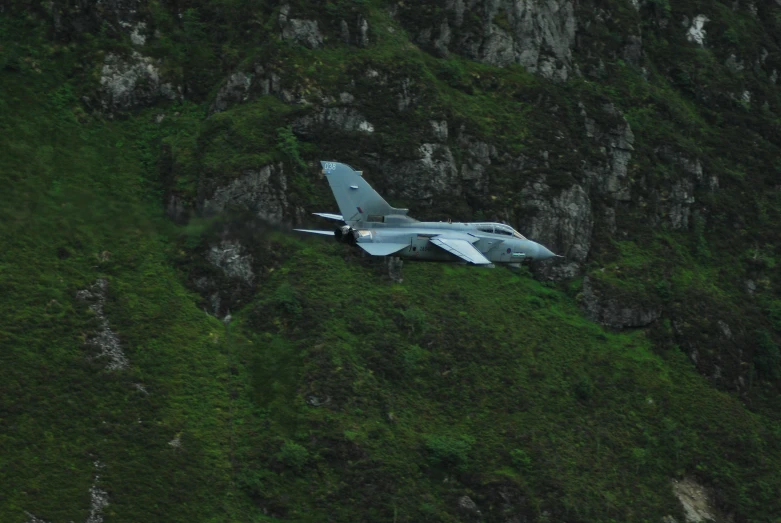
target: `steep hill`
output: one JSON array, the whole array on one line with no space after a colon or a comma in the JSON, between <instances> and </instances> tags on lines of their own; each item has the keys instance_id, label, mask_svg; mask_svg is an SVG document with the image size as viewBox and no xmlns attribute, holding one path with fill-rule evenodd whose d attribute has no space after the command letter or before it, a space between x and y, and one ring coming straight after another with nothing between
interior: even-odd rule
<instances>
[{"instance_id":1,"label":"steep hill","mask_svg":"<svg viewBox=\"0 0 781 523\"><path fill-rule=\"evenodd\" d=\"M0 521L681 521L777 521L781 514L781 404L781 282L776 268L781 222L781 41L781 6L778 2L429 0L412 3L371 0L252 2L247 0L48 2L9 1L0 10L0 312ZM423 219L504 220L568 258L515 271L407 262L400 283L383 261L363 258L343 245L291 235L290 225L316 225L309 212L337 210L317 165L320 158L349 162L394 204Z\"/></svg>"}]
</instances>

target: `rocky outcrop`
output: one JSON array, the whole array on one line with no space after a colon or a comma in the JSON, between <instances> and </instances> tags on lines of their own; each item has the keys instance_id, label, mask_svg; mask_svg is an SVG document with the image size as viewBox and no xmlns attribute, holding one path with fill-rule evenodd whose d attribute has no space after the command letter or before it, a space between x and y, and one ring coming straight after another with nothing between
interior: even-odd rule
<instances>
[{"instance_id":1,"label":"rocky outcrop","mask_svg":"<svg viewBox=\"0 0 781 523\"><path fill-rule=\"evenodd\" d=\"M601 291L597 289L590 278L586 276L583 282L581 305L587 317L592 321L617 329L621 329L646 326L657 320L661 314L660 308L656 306L621 301L617 298L605 296Z\"/></svg>"},{"instance_id":2,"label":"rocky outcrop","mask_svg":"<svg viewBox=\"0 0 781 523\"><path fill-rule=\"evenodd\" d=\"M245 297L250 295L254 292L257 279L253 266L254 258L245 246L239 240L226 238L210 244L206 251L199 254L211 268L193 280L193 285L206 300L204 311L208 308L208 312L219 317L225 315L231 308L235 308Z\"/></svg>"},{"instance_id":3,"label":"rocky outcrop","mask_svg":"<svg viewBox=\"0 0 781 523\"><path fill-rule=\"evenodd\" d=\"M575 42L576 24L574 2L570 0L549 0L534 2L523 0L448 0L445 4L444 15L433 18L425 25L421 26L417 16L420 11L416 2L401 10L399 14L403 24L418 43L439 56L454 52L475 60L499 66L518 64L546 78L563 81L573 72L572 51Z\"/></svg>"},{"instance_id":4,"label":"rocky outcrop","mask_svg":"<svg viewBox=\"0 0 781 523\"><path fill-rule=\"evenodd\" d=\"M280 7L278 19L279 25L281 29L281 35L282 39L291 41L314 50L323 44L323 37L319 30L317 21L313 20L294 18L290 17L290 6L286 4Z\"/></svg>"},{"instance_id":5,"label":"rocky outcrop","mask_svg":"<svg viewBox=\"0 0 781 523\"><path fill-rule=\"evenodd\" d=\"M121 347L119 338L110 327L108 320L104 313L104 306L107 298L108 288L108 280L100 278L91 287L77 292L76 297L80 300L86 302L97 323L97 327L94 333L86 339L86 345L99 351L95 357L99 361L106 361L105 369L109 371L122 370L126 369L129 363Z\"/></svg>"},{"instance_id":6,"label":"rocky outcrop","mask_svg":"<svg viewBox=\"0 0 781 523\"><path fill-rule=\"evenodd\" d=\"M118 111L125 111L130 109L148 106L162 100L172 100L181 97L180 90L164 80L159 69L160 63L152 58L143 56L134 51L129 58L110 53L106 55L101 70L100 85L100 99L103 109L109 112Z\"/></svg>"},{"instance_id":7,"label":"rocky outcrop","mask_svg":"<svg viewBox=\"0 0 781 523\"><path fill-rule=\"evenodd\" d=\"M584 188L576 184L553 196L548 196L552 190L542 182L531 183L520 195L527 209L531 209L531 218L524 224L526 233L531 238L542 243L555 252L565 256L565 260L558 263L548 263L539 267L538 271L551 279L564 279L576 276L587 258L589 252L594 221L591 202Z\"/></svg>"},{"instance_id":8,"label":"rocky outcrop","mask_svg":"<svg viewBox=\"0 0 781 523\"><path fill-rule=\"evenodd\" d=\"M211 246L205 256L207 261L222 271L223 274L230 279L237 280L250 287L255 281L255 275L252 269L252 256L244 251L243 247L238 241L224 240L220 244Z\"/></svg>"},{"instance_id":9,"label":"rocky outcrop","mask_svg":"<svg viewBox=\"0 0 781 523\"><path fill-rule=\"evenodd\" d=\"M201 196L199 205L199 209L205 216L214 215L230 210L249 211L259 218L270 223L282 223L290 208L287 198L287 179L282 164L275 164L262 167L256 170L249 169L244 171L241 176L227 182L212 178L203 181L200 191Z\"/></svg>"},{"instance_id":10,"label":"rocky outcrop","mask_svg":"<svg viewBox=\"0 0 781 523\"><path fill-rule=\"evenodd\" d=\"M686 36L687 40L700 46L704 46L706 34L705 25L710 19L706 16L701 14L694 17L687 31Z\"/></svg>"},{"instance_id":11,"label":"rocky outcrop","mask_svg":"<svg viewBox=\"0 0 781 523\"><path fill-rule=\"evenodd\" d=\"M417 158L399 161L385 161L376 165L379 172L389 186L389 196L402 198L425 205L431 205L436 197L445 197L449 195L459 195L461 191L458 168L451 150L447 145L436 143L422 143L416 152Z\"/></svg>"},{"instance_id":12,"label":"rocky outcrop","mask_svg":"<svg viewBox=\"0 0 781 523\"><path fill-rule=\"evenodd\" d=\"M385 258L386 266L388 270L388 275L391 281L395 283L403 283L403 260L399 257L395 257L389 256Z\"/></svg>"},{"instance_id":13,"label":"rocky outcrop","mask_svg":"<svg viewBox=\"0 0 781 523\"><path fill-rule=\"evenodd\" d=\"M703 523L711 521L731 521L733 518L727 517L715 506L713 493L709 489L701 485L692 478L687 477L680 480L672 480L673 492L680 502L682 506L686 523Z\"/></svg>"},{"instance_id":14,"label":"rocky outcrop","mask_svg":"<svg viewBox=\"0 0 781 523\"><path fill-rule=\"evenodd\" d=\"M469 496L463 495L458 500L458 509L468 521L478 522L483 520L482 514L477 505Z\"/></svg>"},{"instance_id":15,"label":"rocky outcrop","mask_svg":"<svg viewBox=\"0 0 781 523\"><path fill-rule=\"evenodd\" d=\"M370 134L374 132L375 128L373 124L366 119L357 109L350 107L319 107L310 113L295 120L292 127L294 132L298 135L303 136L311 136L325 129L335 129L347 132L355 132L365 134Z\"/></svg>"},{"instance_id":16,"label":"rocky outcrop","mask_svg":"<svg viewBox=\"0 0 781 523\"><path fill-rule=\"evenodd\" d=\"M218 92L210 110L211 113L221 112L226 110L232 105L246 101L248 98L252 80L251 76L242 72L238 72L231 75Z\"/></svg>"},{"instance_id":17,"label":"rocky outcrop","mask_svg":"<svg viewBox=\"0 0 781 523\"><path fill-rule=\"evenodd\" d=\"M86 33L95 34L106 29L109 33L118 34L124 33L130 36L132 43L139 45L144 45L146 38L146 25L141 19L139 9L146 2L143 0L105 0L96 2L58 2L54 1L44 2L41 5L51 19L55 33L65 39L76 39Z\"/></svg>"},{"instance_id":18,"label":"rocky outcrop","mask_svg":"<svg viewBox=\"0 0 781 523\"><path fill-rule=\"evenodd\" d=\"M706 191L711 192L719 189L719 179L715 176L708 176L704 171L701 161L697 158L692 158L667 146L656 149L656 153L666 164L676 169L676 175L668 180L662 180L651 192L650 196L656 210L656 223L664 223L673 229L685 229L689 227L696 199L695 195L697 191Z\"/></svg>"},{"instance_id":19,"label":"rocky outcrop","mask_svg":"<svg viewBox=\"0 0 781 523\"><path fill-rule=\"evenodd\" d=\"M600 163L584 164L584 172L591 188L615 201L631 201L631 185L628 176L628 168L634 149L634 134L626 118L611 104L604 104L601 109L608 120L613 120L614 124L606 128L589 116L584 105L580 104L581 114L584 118L585 130L585 136L598 144L606 161Z\"/></svg>"}]
</instances>

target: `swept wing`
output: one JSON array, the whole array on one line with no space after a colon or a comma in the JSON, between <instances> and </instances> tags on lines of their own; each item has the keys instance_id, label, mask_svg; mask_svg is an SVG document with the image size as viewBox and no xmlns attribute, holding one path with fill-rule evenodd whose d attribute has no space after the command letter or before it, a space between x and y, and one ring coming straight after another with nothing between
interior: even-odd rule
<instances>
[{"instance_id":1,"label":"swept wing","mask_svg":"<svg viewBox=\"0 0 781 523\"><path fill-rule=\"evenodd\" d=\"M468 262L479 265L491 265L490 261L468 241L464 239L454 239L441 236L437 236L430 239L431 243Z\"/></svg>"},{"instance_id":2,"label":"swept wing","mask_svg":"<svg viewBox=\"0 0 781 523\"><path fill-rule=\"evenodd\" d=\"M385 256L392 254L409 246L407 243L358 243L357 245L372 255Z\"/></svg>"},{"instance_id":3,"label":"swept wing","mask_svg":"<svg viewBox=\"0 0 781 523\"><path fill-rule=\"evenodd\" d=\"M315 215L325 218L333 220L345 221L342 215L330 213L312 213Z\"/></svg>"},{"instance_id":4,"label":"swept wing","mask_svg":"<svg viewBox=\"0 0 781 523\"><path fill-rule=\"evenodd\" d=\"M324 235L333 236L335 235L335 231L318 230L296 229L294 229L295 231L308 233Z\"/></svg>"}]
</instances>

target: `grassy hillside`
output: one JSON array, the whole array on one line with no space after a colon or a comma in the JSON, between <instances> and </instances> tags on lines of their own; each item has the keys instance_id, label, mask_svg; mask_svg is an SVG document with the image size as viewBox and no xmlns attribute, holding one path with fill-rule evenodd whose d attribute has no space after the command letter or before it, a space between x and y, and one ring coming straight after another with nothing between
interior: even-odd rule
<instances>
[{"instance_id":1,"label":"grassy hillside","mask_svg":"<svg viewBox=\"0 0 781 523\"><path fill-rule=\"evenodd\" d=\"M243 2L211 2L191 8L179 26L173 13L153 3L148 10L162 34L150 50L190 87L186 102L169 102L109 118L97 109L95 69L105 51L127 52L129 42L102 32L53 36L45 16L19 12L0 20L0 349L0 521L83 521L98 509L106 521L591 521L659 521L666 515L685 520L670 480L689 476L714 489L721 509L742 521L776 521L781 511L781 433L777 389L781 372L777 255L780 193L776 190L777 120L758 104L708 105L681 85L705 74L714 63L705 50L689 53L680 72L670 65L675 44L652 31L646 34L647 51L661 58L647 78L615 60L604 82L576 79L564 86L551 85L516 67L498 69L459 58L437 59L412 46L386 13L369 2L335 2L322 14L325 34L337 34L339 16L365 14L381 34L367 50L333 44L315 52L255 35L272 26L278 11L269 6L254 11ZM291 192L302 206L331 205L323 183L303 165L324 155L354 162L366 145L403 158L435 116L513 152L537 150L562 131L588 156L577 102L599 105L610 99L624 109L638 139L631 175L661 181L681 174L656 156L661 143L678 143L720 178L722 192L706 197L708 219L683 230L645 229L643 206L625 206L618 213L633 236L614 239L598 231L587 273L610 297L660 306L663 317L649 328L613 333L582 318L580 279L555 285L535 280L528 271L407 263L402 284L391 284L381 263L363 258L334 243L247 227L260 268L257 286L227 325L204 312L190 284L204 267L199 252L223 233L225 222L194 221L179 227L163 216L162 193L169 190L193 201L203 177L233 177L248 167L281 160L294 174ZM333 93L368 68L415 83L419 104L402 118L387 111L391 88L367 98L362 109L379 130L373 139L337 132L313 138L291 136L286 126L309 109L264 95L207 119L210 104L224 74L262 54L288 81ZM91 341L102 320L78 294L103 278L109 283L103 312L130 365L111 371ZM522 182L497 167L495 200L455 203L467 213L490 215L514 200ZM747 387L737 395L729 382L702 376L685 352L696 345L704 361L718 361L729 378L746 377ZM551 173L557 191L574 181L569 170ZM757 22L739 17L742 34L762 31ZM561 148L562 165L577 165L581 155ZM728 321L735 337L725 342L718 320ZM95 510L95 492L105 493L109 505ZM757 281L756 296L743 291L746 278ZM358 79L355 92L366 97L372 87ZM727 32L728 11L713 26ZM465 495L477 504L480 516L461 501ZM562 118L551 121L548 108L558 106Z\"/></svg>"},{"instance_id":2,"label":"grassy hillside","mask_svg":"<svg viewBox=\"0 0 781 523\"><path fill-rule=\"evenodd\" d=\"M58 69L59 62L46 60L41 72L27 64L2 72L0 104L0 175L4 189L0 198L0 310L3 318L0 337L0 521L24 521L25 510L48 521L85 521L90 507L90 489L93 484L108 492L110 504L104 512L107 520L150 521L245 519L235 515L240 502L234 500L230 457L231 411L229 357L220 339L224 328L219 321L203 313L170 264L176 231L164 220L145 166L144 118L116 123L97 120L84 114ZM108 297L104 310L112 329L118 334L130 365L127 370L107 371L96 350L84 345L98 325L87 304L75 298L78 291L89 288L100 277L108 280ZM181 448L167 444L178 436Z\"/></svg>"}]
</instances>

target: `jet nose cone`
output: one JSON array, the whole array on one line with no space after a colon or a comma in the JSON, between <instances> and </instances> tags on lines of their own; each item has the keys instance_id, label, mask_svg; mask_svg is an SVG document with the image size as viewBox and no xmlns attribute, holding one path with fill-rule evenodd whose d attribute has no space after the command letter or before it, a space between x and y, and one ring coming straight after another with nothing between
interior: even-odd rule
<instances>
[{"instance_id":1,"label":"jet nose cone","mask_svg":"<svg viewBox=\"0 0 781 523\"><path fill-rule=\"evenodd\" d=\"M537 243L536 253L533 260L538 261L546 260L551 258L559 257L544 246Z\"/></svg>"}]
</instances>

